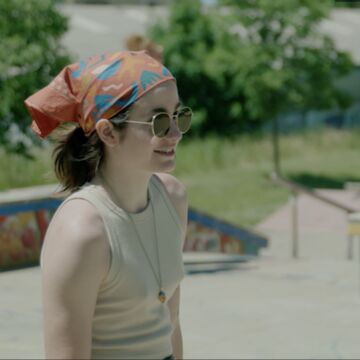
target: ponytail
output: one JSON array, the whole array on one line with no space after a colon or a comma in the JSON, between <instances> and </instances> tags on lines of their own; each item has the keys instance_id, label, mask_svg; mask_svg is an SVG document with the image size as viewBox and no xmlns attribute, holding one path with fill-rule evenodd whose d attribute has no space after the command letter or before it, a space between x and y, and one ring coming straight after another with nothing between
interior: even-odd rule
<instances>
[{"instance_id":1,"label":"ponytail","mask_svg":"<svg viewBox=\"0 0 360 360\"><path fill-rule=\"evenodd\" d=\"M98 136L95 130L88 138L81 127L76 127L75 129L62 135L58 140L58 142L54 149L53 153L55 172L58 179L63 186L64 191L69 190L72 192L77 190L88 181L90 181L95 175L97 167L103 156L104 152L104 147L103 143Z\"/></svg>"},{"instance_id":2,"label":"ponytail","mask_svg":"<svg viewBox=\"0 0 360 360\"><path fill-rule=\"evenodd\" d=\"M87 137L81 127L77 127L74 129L58 134L57 139L57 143L53 151L55 174L63 187L62 191L68 191L73 192L77 190L87 182L92 180L104 156L104 144L99 137L95 130ZM113 123L115 129L119 132L120 140L122 140L124 134L121 130L125 129L127 123L115 121L125 119L128 115L130 107L128 107L108 120Z\"/></svg>"}]
</instances>

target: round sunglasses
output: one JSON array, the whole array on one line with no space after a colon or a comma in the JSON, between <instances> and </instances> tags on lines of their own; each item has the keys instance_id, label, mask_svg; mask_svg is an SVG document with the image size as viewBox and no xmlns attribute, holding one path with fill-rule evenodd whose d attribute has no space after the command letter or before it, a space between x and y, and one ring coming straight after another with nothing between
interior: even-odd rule
<instances>
[{"instance_id":1,"label":"round sunglasses","mask_svg":"<svg viewBox=\"0 0 360 360\"><path fill-rule=\"evenodd\" d=\"M158 113L152 116L151 121L145 122L135 121L118 118L110 119L113 121L120 123L126 122L127 123L132 123L143 124L152 126L152 132L154 136L160 137L165 137L168 133L170 129L171 125L171 121L175 119L177 124L178 128L182 134L186 133L191 127L192 113L193 115L191 108L187 107L183 107L172 116L167 113L163 112Z\"/></svg>"}]
</instances>

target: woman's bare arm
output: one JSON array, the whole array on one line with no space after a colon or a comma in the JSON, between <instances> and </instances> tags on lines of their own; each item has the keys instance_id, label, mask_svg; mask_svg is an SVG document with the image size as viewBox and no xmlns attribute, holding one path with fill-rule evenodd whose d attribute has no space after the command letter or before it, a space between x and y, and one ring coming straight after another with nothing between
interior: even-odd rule
<instances>
[{"instance_id":1,"label":"woman's bare arm","mask_svg":"<svg viewBox=\"0 0 360 360\"><path fill-rule=\"evenodd\" d=\"M47 359L89 359L91 355L91 336L92 322L99 285L107 273L110 258L109 247L105 237L104 225L93 206L85 200L75 199L65 204L52 221L47 232L41 256L44 327L45 353Z\"/></svg>"},{"instance_id":2,"label":"woman's bare arm","mask_svg":"<svg viewBox=\"0 0 360 360\"><path fill-rule=\"evenodd\" d=\"M172 333L171 340L172 344L173 354L176 360L183 359L183 344L181 328L179 318L180 296L180 285L179 285L172 296L168 302L168 307L169 307L172 326Z\"/></svg>"}]
</instances>

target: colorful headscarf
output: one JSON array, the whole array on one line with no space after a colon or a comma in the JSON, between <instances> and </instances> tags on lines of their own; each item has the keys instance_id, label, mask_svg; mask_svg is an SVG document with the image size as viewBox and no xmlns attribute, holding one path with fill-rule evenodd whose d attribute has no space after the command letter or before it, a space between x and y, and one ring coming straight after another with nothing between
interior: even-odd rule
<instances>
[{"instance_id":1,"label":"colorful headscarf","mask_svg":"<svg viewBox=\"0 0 360 360\"><path fill-rule=\"evenodd\" d=\"M110 54L98 55L67 66L53 79L51 83L25 100L25 104L32 116L32 128L40 137L44 138L63 122L78 122L88 136L95 128L96 122L102 118L110 118L132 104L144 94L161 83L175 79L167 68L142 51L137 52L123 51Z\"/></svg>"}]
</instances>

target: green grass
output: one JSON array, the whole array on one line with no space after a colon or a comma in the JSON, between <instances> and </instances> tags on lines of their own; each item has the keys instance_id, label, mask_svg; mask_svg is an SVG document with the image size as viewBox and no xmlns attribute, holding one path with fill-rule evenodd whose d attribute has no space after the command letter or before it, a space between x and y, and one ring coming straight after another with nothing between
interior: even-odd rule
<instances>
[{"instance_id":1,"label":"green grass","mask_svg":"<svg viewBox=\"0 0 360 360\"><path fill-rule=\"evenodd\" d=\"M236 224L251 227L255 225L288 200L289 196L288 191L273 184L268 178L273 168L272 159L272 147L270 138L253 139L245 136L231 142L214 138L199 141L195 143L181 144L178 152L176 174L185 184L188 190L190 206L197 208L218 216ZM281 155L281 164L284 175L305 185L317 188L342 188L346 181L360 181L360 131L345 131L323 130L294 135L284 136L280 139Z\"/></svg>"},{"instance_id":2,"label":"green grass","mask_svg":"<svg viewBox=\"0 0 360 360\"><path fill-rule=\"evenodd\" d=\"M36 160L30 160L15 154L6 154L0 147L0 190L4 190L14 188L18 188L38 185L55 183L56 179L53 170L53 166L51 160L51 148L39 149L35 149L32 153Z\"/></svg>"},{"instance_id":3,"label":"green grass","mask_svg":"<svg viewBox=\"0 0 360 360\"><path fill-rule=\"evenodd\" d=\"M243 136L234 141L214 138L185 142L180 144L177 155L177 166L174 173L187 187L190 206L242 226L252 227L288 200L289 192L273 184L269 179L269 175L272 170L272 147L270 137L254 138ZM324 131L314 131L295 135L283 136L280 141L281 151L281 164L283 172L286 176L305 185L315 187L342 188L345 181L360 181L360 131L341 131L328 130ZM51 149L34 151L36 161L30 161L14 155L6 155L0 152L0 190L56 182L50 157Z\"/></svg>"}]
</instances>

